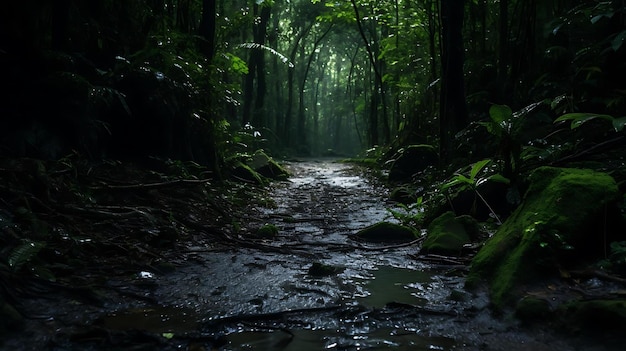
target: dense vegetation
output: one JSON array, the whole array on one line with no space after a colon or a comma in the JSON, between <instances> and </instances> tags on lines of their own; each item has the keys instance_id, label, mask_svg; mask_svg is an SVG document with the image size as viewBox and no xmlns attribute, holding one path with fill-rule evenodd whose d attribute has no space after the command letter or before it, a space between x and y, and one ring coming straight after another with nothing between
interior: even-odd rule
<instances>
[{"instance_id":1,"label":"dense vegetation","mask_svg":"<svg viewBox=\"0 0 626 351\"><path fill-rule=\"evenodd\" d=\"M389 171L388 181L399 186L393 198L406 204L407 213L396 217L415 226L426 224L449 209L498 226L518 209L526 190L539 188L528 175L542 166L582 168L609 173L616 183L601 183L612 190L608 203L616 209L614 224L621 227L626 171L624 164L626 109L626 7L624 1L534 0L331 1L327 0L145 0L111 1L42 0L35 2L8 2L0 14L0 71L5 86L0 107L0 244L0 305L13 303L24 271L40 279L57 280L72 262L62 256L89 259L73 251L90 231L102 232L120 218L132 218L128 227L158 226L170 228L159 233L141 232L127 241L141 253L144 243L159 250L188 235L185 227L219 234L219 224L232 221L230 207L251 188L228 182L230 178L263 185L266 178L285 176L268 157L323 156L356 156L369 165ZM624 238L617 235L603 242L605 264L613 251L613 273L623 273ZM211 186L183 193L191 199L185 208L161 201L177 198L176 185ZM215 226L202 226L185 218L189 211L215 219ZM118 191L142 192L130 206ZM109 250L117 252L113 240L97 237ZM62 223L63 232L48 226L48 220ZM474 199L463 212L464 195ZM215 194L228 191L229 201ZM410 212L426 206L432 211ZM94 225L88 218L103 219Z\"/></svg>"}]
</instances>

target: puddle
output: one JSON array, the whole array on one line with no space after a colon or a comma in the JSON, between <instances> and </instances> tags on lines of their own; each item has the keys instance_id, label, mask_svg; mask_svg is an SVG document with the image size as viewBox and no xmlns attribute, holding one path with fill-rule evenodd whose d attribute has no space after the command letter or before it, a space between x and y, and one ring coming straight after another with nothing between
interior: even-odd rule
<instances>
[{"instance_id":1,"label":"puddle","mask_svg":"<svg viewBox=\"0 0 626 351\"><path fill-rule=\"evenodd\" d=\"M427 289L428 283L432 282L432 274L417 270L412 269L387 266L378 266L373 272L373 277L366 282L364 287L366 291L367 296L359 298L358 301L366 307L377 308L381 308L391 302L422 306L426 304L428 300L420 295Z\"/></svg>"}]
</instances>

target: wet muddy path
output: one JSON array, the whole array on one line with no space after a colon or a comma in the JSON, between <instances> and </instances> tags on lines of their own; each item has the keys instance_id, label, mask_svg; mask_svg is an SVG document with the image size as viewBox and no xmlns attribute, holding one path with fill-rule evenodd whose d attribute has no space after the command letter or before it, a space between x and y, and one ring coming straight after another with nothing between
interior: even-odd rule
<instances>
[{"instance_id":1,"label":"wet muddy path","mask_svg":"<svg viewBox=\"0 0 626 351\"><path fill-rule=\"evenodd\" d=\"M241 238L250 242L249 248L192 247L171 271L143 271L133 278L133 286L147 288L146 305L123 304L85 311L81 305L65 307L65 324L90 324L92 328L76 331L54 350L78 350L89 344L89 339L119 339L117 346L101 348L96 344L90 349L142 350L146 349L183 350L506 350L609 350L599 345L558 335L540 328L522 328L513 321L494 318L488 308L488 299L480 293L469 293L463 289L465 266L435 266L418 259L419 244L398 247L360 243L349 238L358 230L381 220L390 220L386 189L372 182L353 166L331 160L310 160L285 164L292 175L288 181L273 183L267 204L251 206L248 218L236 225L248 232L265 224L276 225L279 235L269 238ZM334 267L334 273L325 275L311 274L310 269L315 263Z\"/></svg>"}]
</instances>

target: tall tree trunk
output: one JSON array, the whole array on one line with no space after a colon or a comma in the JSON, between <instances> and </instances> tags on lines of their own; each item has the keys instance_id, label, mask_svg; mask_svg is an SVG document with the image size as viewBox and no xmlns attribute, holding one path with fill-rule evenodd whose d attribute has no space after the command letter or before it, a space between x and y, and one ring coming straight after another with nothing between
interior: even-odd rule
<instances>
[{"instance_id":1,"label":"tall tree trunk","mask_svg":"<svg viewBox=\"0 0 626 351\"><path fill-rule=\"evenodd\" d=\"M265 41L267 32L267 26L271 12L271 7L267 5L258 5L255 3L254 8L254 17L260 19L253 25L253 42L259 46L253 48L250 54L248 66L249 71L245 79L243 109L243 123L251 123L258 125L264 123L263 112L264 99L267 90L266 86L265 67L265 53L261 46L265 45ZM256 95L255 92L255 78L256 80Z\"/></svg>"},{"instance_id":2,"label":"tall tree trunk","mask_svg":"<svg viewBox=\"0 0 626 351\"><path fill-rule=\"evenodd\" d=\"M305 146L307 145L306 130L306 121L305 108L304 93L307 79L313 59L315 58L317 49L320 43L326 36L330 31L333 26L332 22L331 24L327 29L314 43L310 54L307 63L300 86L299 91L299 106L297 122L297 128L296 135L298 139L298 142Z\"/></svg>"},{"instance_id":3,"label":"tall tree trunk","mask_svg":"<svg viewBox=\"0 0 626 351\"><path fill-rule=\"evenodd\" d=\"M440 131L440 156L442 164L446 164L451 158L451 153L455 134L467 125L467 111L465 99L463 69L464 55L462 32L464 9L464 1L452 0L441 0L442 46L442 87L440 99L440 119L439 123Z\"/></svg>"},{"instance_id":4,"label":"tall tree trunk","mask_svg":"<svg viewBox=\"0 0 626 351\"><path fill-rule=\"evenodd\" d=\"M508 84L509 50L508 39L509 35L508 14L508 0L500 0L499 13L499 34L498 71L497 84L500 95L498 98L500 99L499 103L508 103L507 98Z\"/></svg>"},{"instance_id":5,"label":"tall tree trunk","mask_svg":"<svg viewBox=\"0 0 626 351\"><path fill-rule=\"evenodd\" d=\"M202 51L210 63L215 55L215 42L216 24L215 20L216 16L216 0L203 0L202 5L203 3L201 19L199 30L199 36L203 39L200 45Z\"/></svg>"},{"instance_id":6,"label":"tall tree trunk","mask_svg":"<svg viewBox=\"0 0 626 351\"><path fill-rule=\"evenodd\" d=\"M293 111L295 66L290 66L288 70L287 81L287 103L282 134L282 139L284 140L285 146L292 146L292 134ZM294 42L289 58L291 62L295 62L296 55L300 46L302 40L309 32L315 22L312 22L305 28L303 23L299 32L299 33Z\"/></svg>"},{"instance_id":7,"label":"tall tree trunk","mask_svg":"<svg viewBox=\"0 0 626 351\"><path fill-rule=\"evenodd\" d=\"M389 133L386 111L386 103L384 95L384 85L377 58L376 60L378 50L374 51L372 48L363 28L358 7L355 0L351 0L359 33L364 42L365 46L371 66L375 74L375 85L372 98L372 104L376 104L376 106L372 105L370 107L370 111L372 114L370 117L370 129L375 126L375 130L370 130L370 146L373 146L379 143L378 128L378 104L382 102L383 122L385 122L384 137L388 139Z\"/></svg>"},{"instance_id":8,"label":"tall tree trunk","mask_svg":"<svg viewBox=\"0 0 626 351\"><path fill-rule=\"evenodd\" d=\"M431 92L429 96L430 106L430 111L434 114L437 104L437 100L439 97L438 88L438 84L435 84L438 78L438 60L437 43L440 42L440 32L437 31L438 18L437 7L438 0L430 0L426 5L428 20L428 24L430 64L430 73L431 75L430 80L431 84L430 88ZM420 120L414 122L415 124L413 130L419 130L422 124Z\"/></svg>"},{"instance_id":9,"label":"tall tree trunk","mask_svg":"<svg viewBox=\"0 0 626 351\"><path fill-rule=\"evenodd\" d=\"M215 54L216 12L216 0L203 0L202 7L201 22L199 28L199 35L202 39L199 44L201 50L210 64L213 59ZM214 123L216 119L210 95L207 100L209 105L207 108L209 134L207 144L207 154L213 159L208 161L215 172L217 178L221 178L221 169L220 165L221 161L218 152L214 130Z\"/></svg>"}]
</instances>

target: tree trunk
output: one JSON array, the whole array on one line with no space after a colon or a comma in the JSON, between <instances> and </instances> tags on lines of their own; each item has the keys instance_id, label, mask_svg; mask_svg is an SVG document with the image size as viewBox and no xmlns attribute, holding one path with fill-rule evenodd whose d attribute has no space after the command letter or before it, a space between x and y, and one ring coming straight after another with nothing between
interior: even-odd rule
<instances>
[{"instance_id":1,"label":"tree trunk","mask_svg":"<svg viewBox=\"0 0 626 351\"><path fill-rule=\"evenodd\" d=\"M216 25L215 21L216 13L216 0L203 0L202 15L199 30L199 34L203 39L200 45L201 50L207 58L210 63L215 55L215 39Z\"/></svg>"},{"instance_id":2,"label":"tree trunk","mask_svg":"<svg viewBox=\"0 0 626 351\"><path fill-rule=\"evenodd\" d=\"M464 9L464 2L456 0L441 0L442 49L442 71L441 75L442 87L440 98L440 158L443 165L451 160L451 153L455 134L467 125L467 112L465 98L463 70L464 54L462 32Z\"/></svg>"},{"instance_id":3,"label":"tree trunk","mask_svg":"<svg viewBox=\"0 0 626 351\"><path fill-rule=\"evenodd\" d=\"M509 35L508 16L508 0L500 0L499 17L499 37L498 70L497 84L500 94L499 99L499 103L508 103L507 98L508 83L509 51L508 39Z\"/></svg>"}]
</instances>

